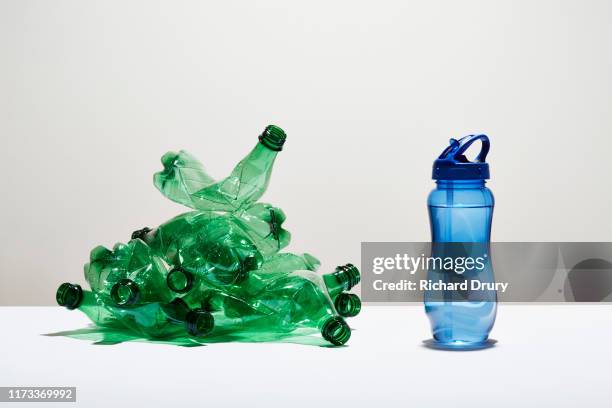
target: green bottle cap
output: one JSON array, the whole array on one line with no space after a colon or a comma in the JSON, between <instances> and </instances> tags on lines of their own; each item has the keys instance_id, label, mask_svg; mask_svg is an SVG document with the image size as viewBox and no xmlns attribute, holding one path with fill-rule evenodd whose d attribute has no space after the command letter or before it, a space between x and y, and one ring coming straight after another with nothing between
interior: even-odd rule
<instances>
[{"instance_id":1,"label":"green bottle cap","mask_svg":"<svg viewBox=\"0 0 612 408\"><path fill-rule=\"evenodd\" d=\"M140 297L140 291L136 283L129 279L122 279L112 287L110 295L112 300L118 306L130 306L135 304L139 301Z\"/></svg>"},{"instance_id":2,"label":"green bottle cap","mask_svg":"<svg viewBox=\"0 0 612 408\"><path fill-rule=\"evenodd\" d=\"M341 316L333 316L328 319L324 324L321 330L321 333L324 339L337 346L345 344L349 339L351 335L351 329Z\"/></svg>"},{"instance_id":3,"label":"green bottle cap","mask_svg":"<svg viewBox=\"0 0 612 408\"><path fill-rule=\"evenodd\" d=\"M337 311L341 316L346 317L353 317L359 314L361 307L361 302L359 297L355 294L341 293L336 298L334 304Z\"/></svg>"},{"instance_id":4,"label":"green bottle cap","mask_svg":"<svg viewBox=\"0 0 612 408\"><path fill-rule=\"evenodd\" d=\"M259 141L265 146L274 151L282 151L283 146L286 140L286 134L281 128L274 125L268 125L263 132L259 137Z\"/></svg>"},{"instance_id":5,"label":"green bottle cap","mask_svg":"<svg viewBox=\"0 0 612 408\"><path fill-rule=\"evenodd\" d=\"M56 294L56 300L59 305L65 307L70 310L72 310L78 307L82 301L83 297L83 292L81 286L77 284L63 283L58 288Z\"/></svg>"},{"instance_id":6,"label":"green bottle cap","mask_svg":"<svg viewBox=\"0 0 612 408\"><path fill-rule=\"evenodd\" d=\"M211 332L214 326L214 319L213 315L209 312L203 309L193 309L187 313L185 320L186 328L188 333L193 336L201 337Z\"/></svg>"},{"instance_id":7,"label":"green bottle cap","mask_svg":"<svg viewBox=\"0 0 612 408\"><path fill-rule=\"evenodd\" d=\"M175 268L170 271L166 278L166 282L169 289L177 293L185 293L191 290L193 286L194 281L194 277L192 273L181 268Z\"/></svg>"}]
</instances>

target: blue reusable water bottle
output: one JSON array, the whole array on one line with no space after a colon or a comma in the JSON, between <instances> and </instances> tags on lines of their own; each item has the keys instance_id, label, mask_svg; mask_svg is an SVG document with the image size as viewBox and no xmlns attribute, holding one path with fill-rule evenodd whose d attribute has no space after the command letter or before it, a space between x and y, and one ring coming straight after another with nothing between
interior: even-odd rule
<instances>
[{"instance_id":1,"label":"blue reusable water bottle","mask_svg":"<svg viewBox=\"0 0 612 408\"><path fill-rule=\"evenodd\" d=\"M485 256L484 268L477 272L477 279L482 282L494 282L493 271L488 253L494 201L493 193L485 186L485 180L489 178L489 165L485 161L491 145L487 135L470 135L457 140L451 139L450 144L434 162L432 179L436 180L437 187L428 196L428 205L432 238L432 256L443 258L447 255L457 256L457 247L463 248L466 256ZM464 293L453 293L434 296L430 293L425 292L425 309L431 324L434 341L439 346L453 348L477 348L486 344L496 316L497 302L497 293L493 290L477 299L466 298ZM458 276L454 270L444 272L428 270L428 279L442 280L447 282L456 281ZM467 159L465 152L473 143L479 141L481 145L480 154L472 161ZM445 255L445 251L455 252ZM462 274L464 280L467 274Z\"/></svg>"}]
</instances>

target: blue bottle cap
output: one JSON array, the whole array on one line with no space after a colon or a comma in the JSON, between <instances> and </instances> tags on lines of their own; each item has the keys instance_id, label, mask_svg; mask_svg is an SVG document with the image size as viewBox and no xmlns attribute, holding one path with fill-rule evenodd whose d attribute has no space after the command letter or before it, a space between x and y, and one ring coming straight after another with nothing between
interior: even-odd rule
<instances>
[{"instance_id":1,"label":"blue bottle cap","mask_svg":"<svg viewBox=\"0 0 612 408\"><path fill-rule=\"evenodd\" d=\"M489 179L489 165L485 161L490 148L490 143L489 139L485 134L473 135L466 136L458 140L454 139L450 139L450 144L434 162L432 176L433 180L458 180ZM464 153L474 142L480 140L482 143L481 151L473 162L468 160Z\"/></svg>"}]
</instances>

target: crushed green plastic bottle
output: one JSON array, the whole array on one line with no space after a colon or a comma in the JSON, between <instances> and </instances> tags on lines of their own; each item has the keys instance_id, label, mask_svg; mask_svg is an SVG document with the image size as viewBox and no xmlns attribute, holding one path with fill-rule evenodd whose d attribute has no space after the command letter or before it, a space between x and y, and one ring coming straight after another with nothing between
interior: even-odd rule
<instances>
[{"instance_id":1,"label":"crushed green plastic bottle","mask_svg":"<svg viewBox=\"0 0 612 408\"><path fill-rule=\"evenodd\" d=\"M155 186L169 199L200 211L210 211L233 212L246 208L257 201L264 193L268 186L276 156L282 149L286 139L285 132L277 126L269 125L259 137L259 142L245 158L241 160L228 177L218 182L208 176L203 167L194 157L182 150L178 153L168 152L162 157L163 171L155 174L154 179Z\"/></svg>"},{"instance_id":2,"label":"crushed green plastic bottle","mask_svg":"<svg viewBox=\"0 0 612 408\"><path fill-rule=\"evenodd\" d=\"M338 267L334 272L323 275L316 273L321 263L313 256L279 252L289 244L291 236L282 226L287 217L281 209L258 201L267 189L275 160L286 140L285 131L271 124L262 133L257 144L246 157L239 162L227 178L217 181L208 175L199 161L185 151L166 153L162 158L163 170L154 175L154 184L166 197L193 210L179 215L155 228L146 227L134 232L127 244L118 243L111 249L100 246L93 249L83 271L92 291L85 291L79 285L64 283L57 289L57 303L68 308L82 310L97 326L124 330L148 338L175 338L187 335L200 338L222 335L240 336L255 339L265 332L272 339L306 328L318 331L323 338L334 345L346 344L352 333L344 318L356 316L362 307L358 295L347 293L360 281L359 271L351 264Z\"/></svg>"},{"instance_id":3,"label":"crushed green plastic bottle","mask_svg":"<svg viewBox=\"0 0 612 408\"><path fill-rule=\"evenodd\" d=\"M100 246L93 249L90 255L90 262L85 265L85 277L94 292L99 295L104 303L113 303L117 306L132 306L139 303L162 302L171 300L171 294L165 283L166 267L160 258L154 255L150 247L139 239L134 239L126 244L119 243L114 246L112 251Z\"/></svg>"},{"instance_id":4,"label":"crushed green plastic bottle","mask_svg":"<svg viewBox=\"0 0 612 408\"><path fill-rule=\"evenodd\" d=\"M319 330L324 338L333 344L343 344L350 336L350 328L341 317L353 317L359 313L361 306L358 296L339 292L343 290L349 290L360 281L358 269L350 264L336 268L335 272L322 276L307 268L315 269L318 265L318 261L310 255L299 256L287 253L277 255L258 270L252 271L245 283L220 291L210 289L202 304L203 308L217 313L215 318L217 330L227 331L227 326L252 331L265 331L290 332L300 327L306 327ZM334 330L330 330L329 325L333 325ZM336 300L332 300L332 293Z\"/></svg>"},{"instance_id":5,"label":"crushed green plastic bottle","mask_svg":"<svg viewBox=\"0 0 612 408\"><path fill-rule=\"evenodd\" d=\"M337 313L321 276L312 271L304 270L298 270L285 275L279 275L273 279L258 293L249 299L249 303L253 304L257 310L263 310L276 317L276 321L272 326L282 331L291 331L299 327L311 327L320 330L322 336L334 345L342 345L350 338L351 330L342 317Z\"/></svg>"}]
</instances>

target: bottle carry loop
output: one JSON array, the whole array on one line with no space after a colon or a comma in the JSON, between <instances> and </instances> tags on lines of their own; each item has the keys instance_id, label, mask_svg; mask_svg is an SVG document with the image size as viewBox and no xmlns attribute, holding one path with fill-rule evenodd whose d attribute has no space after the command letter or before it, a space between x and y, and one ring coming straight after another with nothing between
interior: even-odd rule
<instances>
[{"instance_id":1,"label":"bottle carry loop","mask_svg":"<svg viewBox=\"0 0 612 408\"><path fill-rule=\"evenodd\" d=\"M432 178L438 180L456 180L479 179L489 179L489 167L486 158L490 148L490 142L488 137L483 134L466 136L458 140L454 139L450 139L450 144L435 161L433 167ZM464 154L475 141L481 141L481 149L474 161L470 161Z\"/></svg>"}]
</instances>

